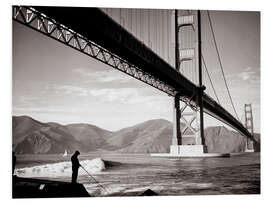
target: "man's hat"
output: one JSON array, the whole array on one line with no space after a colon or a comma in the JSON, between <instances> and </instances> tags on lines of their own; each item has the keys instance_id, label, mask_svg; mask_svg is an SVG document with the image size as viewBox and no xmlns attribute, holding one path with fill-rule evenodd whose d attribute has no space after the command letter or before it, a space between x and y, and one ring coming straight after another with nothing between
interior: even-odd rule
<instances>
[{"instance_id":1,"label":"man's hat","mask_svg":"<svg viewBox=\"0 0 270 203\"><path fill-rule=\"evenodd\" d=\"M78 155L81 153L77 150L76 149L75 154L79 154Z\"/></svg>"}]
</instances>

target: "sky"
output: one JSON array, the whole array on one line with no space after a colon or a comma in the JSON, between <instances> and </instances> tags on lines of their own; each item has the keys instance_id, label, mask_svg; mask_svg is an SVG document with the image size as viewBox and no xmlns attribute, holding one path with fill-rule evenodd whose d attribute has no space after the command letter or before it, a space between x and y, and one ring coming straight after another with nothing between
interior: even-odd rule
<instances>
[{"instance_id":1,"label":"sky","mask_svg":"<svg viewBox=\"0 0 270 203\"><path fill-rule=\"evenodd\" d=\"M151 119L163 118L172 121L172 98L160 91L124 74L58 42L13 21L12 70L12 111L13 115L27 115L44 122L58 122L62 124L79 123L89 123L113 131ZM256 12L229 12L213 11L210 12L215 33L219 48L224 70L239 117L243 120L244 108L244 103L252 103L254 119L255 132L260 132L260 14ZM203 38L203 46L204 56L222 105L233 114L224 85L210 33L205 12L202 14ZM205 125L224 125L215 120L205 116Z\"/></svg>"}]
</instances>

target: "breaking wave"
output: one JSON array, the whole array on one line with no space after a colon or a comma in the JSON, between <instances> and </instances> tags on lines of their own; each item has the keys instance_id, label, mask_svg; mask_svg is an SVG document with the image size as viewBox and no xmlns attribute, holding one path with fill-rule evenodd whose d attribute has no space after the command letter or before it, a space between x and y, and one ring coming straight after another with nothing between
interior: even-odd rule
<instances>
[{"instance_id":1,"label":"breaking wave","mask_svg":"<svg viewBox=\"0 0 270 203\"><path fill-rule=\"evenodd\" d=\"M50 164L46 164L37 166L21 168L15 170L16 175L20 176L21 177L60 177L71 176L72 170L71 168L72 166L70 161L66 162L62 162ZM88 172L93 173L97 173L102 171L106 169L104 161L100 158L95 158L97 159L79 161L81 162L80 163ZM85 172L81 169L79 169L79 175L85 175Z\"/></svg>"}]
</instances>

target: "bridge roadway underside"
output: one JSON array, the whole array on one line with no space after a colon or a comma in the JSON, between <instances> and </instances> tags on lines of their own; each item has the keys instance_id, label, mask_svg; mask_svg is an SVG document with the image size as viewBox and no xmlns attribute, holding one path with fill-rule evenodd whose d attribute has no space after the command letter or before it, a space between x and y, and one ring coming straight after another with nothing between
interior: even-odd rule
<instances>
[{"instance_id":1,"label":"bridge roadway underside","mask_svg":"<svg viewBox=\"0 0 270 203\"><path fill-rule=\"evenodd\" d=\"M146 46L109 17L98 8L72 7L46 7L34 6L35 9L78 33L90 40L99 45L146 72L152 75L172 87L175 91L180 93L181 96L190 97L192 96L194 92L198 92L198 87L178 72ZM220 105L207 95L203 94L204 111L210 115L227 124L242 134L254 140L253 138L246 128L236 119ZM197 103L195 96L193 102Z\"/></svg>"}]
</instances>

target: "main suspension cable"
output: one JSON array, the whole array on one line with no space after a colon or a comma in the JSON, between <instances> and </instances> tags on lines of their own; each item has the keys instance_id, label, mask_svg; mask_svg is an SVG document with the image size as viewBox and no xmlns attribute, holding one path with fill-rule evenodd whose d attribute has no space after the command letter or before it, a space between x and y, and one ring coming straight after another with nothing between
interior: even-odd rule
<instances>
[{"instance_id":1,"label":"main suspension cable","mask_svg":"<svg viewBox=\"0 0 270 203\"><path fill-rule=\"evenodd\" d=\"M225 76L223 68L221 61L220 55L218 49L216 40L215 35L213 29L212 23L209 11L207 11L207 13L209 21L212 34L214 42L215 48L217 53L218 59L222 73L222 74L225 84L229 97L231 104L233 108L235 114L238 120L239 120L239 118L234 105L229 89Z\"/></svg>"},{"instance_id":2,"label":"main suspension cable","mask_svg":"<svg viewBox=\"0 0 270 203\"><path fill-rule=\"evenodd\" d=\"M205 61L204 57L202 56L203 65L204 65L206 72L210 82L212 88L216 98L219 104L220 104L220 101L219 100L216 92L212 81L207 67Z\"/></svg>"}]
</instances>

